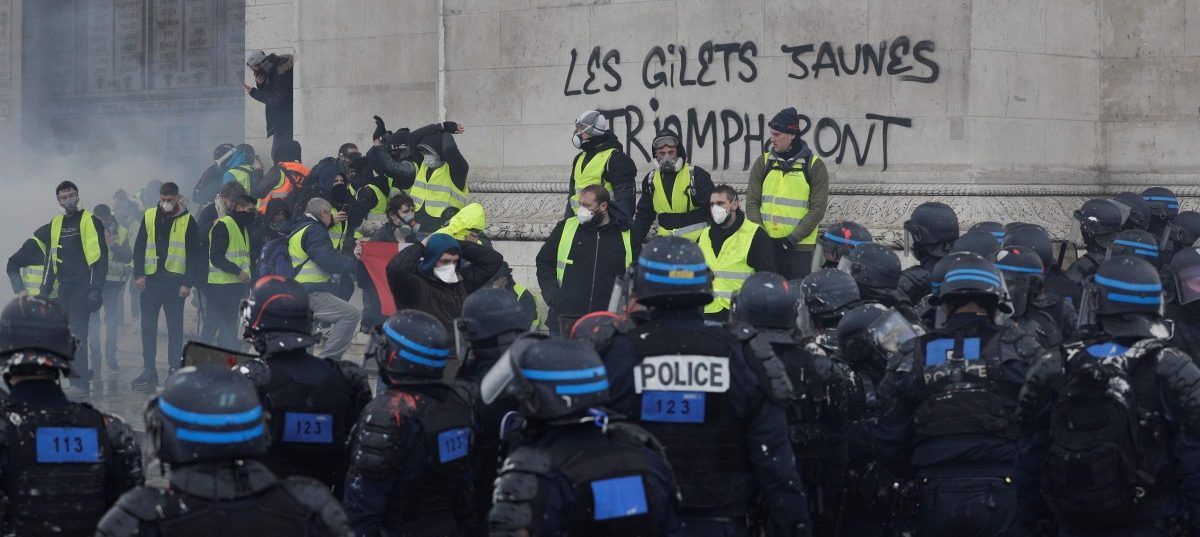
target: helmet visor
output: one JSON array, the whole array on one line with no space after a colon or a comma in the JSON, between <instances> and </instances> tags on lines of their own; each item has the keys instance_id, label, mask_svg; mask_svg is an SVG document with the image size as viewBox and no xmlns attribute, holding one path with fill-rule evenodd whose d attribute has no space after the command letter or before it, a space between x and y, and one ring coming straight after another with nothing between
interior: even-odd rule
<instances>
[{"instance_id":1,"label":"helmet visor","mask_svg":"<svg viewBox=\"0 0 1200 537\"><path fill-rule=\"evenodd\" d=\"M878 318L869 325L868 332L876 348L888 354L896 353L904 343L919 336L918 329L911 324L896 310L890 309L888 313Z\"/></svg>"},{"instance_id":2,"label":"helmet visor","mask_svg":"<svg viewBox=\"0 0 1200 537\"><path fill-rule=\"evenodd\" d=\"M1029 298L1030 291L1034 277L1027 275L1015 275L1005 271L1005 282L1011 303L1013 316L1023 316L1027 307Z\"/></svg>"},{"instance_id":3,"label":"helmet visor","mask_svg":"<svg viewBox=\"0 0 1200 537\"><path fill-rule=\"evenodd\" d=\"M795 306L797 314L796 319L796 323L797 335L801 338L807 338L816 334L817 332L813 318L808 306L804 291L801 287L795 290L796 297Z\"/></svg>"},{"instance_id":4,"label":"helmet visor","mask_svg":"<svg viewBox=\"0 0 1200 537\"><path fill-rule=\"evenodd\" d=\"M460 317L454 320L454 339L455 353L459 360L465 365L468 353L470 349L469 343L466 336L465 323L464 319Z\"/></svg>"},{"instance_id":5,"label":"helmet visor","mask_svg":"<svg viewBox=\"0 0 1200 537\"><path fill-rule=\"evenodd\" d=\"M902 244L903 253L907 256L913 256L913 246L915 239L913 232L909 228L908 223L905 223Z\"/></svg>"},{"instance_id":6,"label":"helmet visor","mask_svg":"<svg viewBox=\"0 0 1200 537\"><path fill-rule=\"evenodd\" d=\"M491 404L505 393L509 385L513 382L515 375L512 363L511 347L497 361L481 380L480 389L481 398L485 404Z\"/></svg>"},{"instance_id":7,"label":"helmet visor","mask_svg":"<svg viewBox=\"0 0 1200 537\"><path fill-rule=\"evenodd\" d=\"M831 252L832 248L827 248L824 243L825 241L819 239L816 242L811 260L810 268L810 272L816 272L823 268L827 261L826 256L834 252Z\"/></svg>"},{"instance_id":8,"label":"helmet visor","mask_svg":"<svg viewBox=\"0 0 1200 537\"><path fill-rule=\"evenodd\" d=\"M1110 199L1105 201L1107 201L1119 208L1121 212L1120 227L1124 228L1129 219L1133 209L1131 206L1114 199Z\"/></svg>"},{"instance_id":9,"label":"helmet visor","mask_svg":"<svg viewBox=\"0 0 1200 537\"><path fill-rule=\"evenodd\" d=\"M1195 301L1200 300L1200 265L1184 268L1176 273L1175 277L1177 297L1180 304L1187 304Z\"/></svg>"}]
</instances>

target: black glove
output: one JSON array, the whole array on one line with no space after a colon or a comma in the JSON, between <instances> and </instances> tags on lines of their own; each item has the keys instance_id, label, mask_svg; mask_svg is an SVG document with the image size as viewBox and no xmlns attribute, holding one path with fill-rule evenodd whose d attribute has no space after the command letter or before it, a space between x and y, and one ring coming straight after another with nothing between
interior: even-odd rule
<instances>
[{"instance_id":1,"label":"black glove","mask_svg":"<svg viewBox=\"0 0 1200 537\"><path fill-rule=\"evenodd\" d=\"M791 250L795 248L795 243L790 234L784 237L773 239L778 247L784 250Z\"/></svg>"},{"instance_id":2,"label":"black glove","mask_svg":"<svg viewBox=\"0 0 1200 537\"><path fill-rule=\"evenodd\" d=\"M451 121L447 121L442 124L443 132L453 134L458 130L459 126L456 122Z\"/></svg>"},{"instance_id":3,"label":"black glove","mask_svg":"<svg viewBox=\"0 0 1200 537\"><path fill-rule=\"evenodd\" d=\"M103 303L101 292L97 290L93 290L89 292L87 299L88 310L92 313L97 312L101 307Z\"/></svg>"},{"instance_id":4,"label":"black glove","mask_svg":"<svg viewBox=\"0 0 1200 537\"><path fill-rule=\"evenodd\" d=\"M372 140L377 140L382 139L387 132L384 122L381 117L377 116L373 116L376 126L376 127L372 135Z\"/></svg>"}]
</instances>

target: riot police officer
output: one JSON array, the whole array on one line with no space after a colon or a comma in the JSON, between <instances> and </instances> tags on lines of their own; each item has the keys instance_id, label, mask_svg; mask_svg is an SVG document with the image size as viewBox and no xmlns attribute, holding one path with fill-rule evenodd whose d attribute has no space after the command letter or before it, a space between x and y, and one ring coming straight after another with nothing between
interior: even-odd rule
<instances>
[{"instance_id":1,"label":"riot police officer","mask_svg":"<svg viewBox=\"0 0 1200 537\"><path fill-rule=\"evenodd\" d=\"M1170 260L1170 253L1194 245L1200 238L1200 212L1192 211L1181 211L1172 221L1165 232L1164 250L1168 251L1167 264Z\"/></svg>"},{"instance_id":2,"label":"riot police officer","mask_svg":"<svg viewBox=\"0 0 1200 537\"><path fill-rule=\"evenodd\" d=\"M869 231L861 225L855 222L847 220L833 223L828 226L817 236L816 247L814 251L812 272L823 268L836 268L840 259L850 250L861 244L867 243L873 240Z\"/></svg>"},{"instance_id":3,"label":"riot police officer","mask_svg":"<svg viewBox=\"0 0 1200 537\"><path fill-rule=\"evenodd\" d=\"M1073 305L1077 303L1081 289L1073 280L1066 275L1061 266L1061 261L1055 254L1054 245L1050 235L1042 226L1026 223L1017 223L1007 231L1003 247L1024 247L1033 251L1041 260L1044 270L1043 287L1047 298L1065 301ZM1070 327L1074 329L1074 323L1070 322ZM1060 319L1060 325L1064 324Z\"/></svg>"},{"instance_id":4,"label":"riot police officer","mask_svg":"<svg viewBox=\"0 0 1200 537\"><path fill-rule=\"evenodd\" d=\"M72 375L73 357L79 343L70 332L66 312L56 303L39 297L19 297L10 302L0 313L0 357L5 366L3 377L9 389L8 399L1 401L4 433L0 435L0 489L3 508L0 512L0 530L6 535L91 535L97 522L122 493L143 482L141 452L131 429L119 417L99 411L87 404L69 402L60 385L60 378Z\"/></svg>"},{"instance_id":5,"label":"riot police officer","mask_svg":"<svg viewBox=\"0 0 1200 537\"><path fill-rule=\"evenodd\" d=\"M506 395L518 400L519 436L523 441L508 455L495 488L495 504L488 517L491 536L537 535L542 536L680 536L678 492L662 446L649 432L631 423L619 421L601 406L609 399L605 367L593 349L583 342L531 335L520 338L482 380L481 394L484 401L492 402Z\"/></svg>"},{"instance_id":6,"label":"riot police officer","mask_svg":"<svg viewBox=\"0 0 1200 537\"><path fill-rule=\"evenodd\" d=\"M808 507L816 535L832 535L837 525L837 512L846 464L845 444L842 433L846 412L846 394L849 383L847 370L833 359L826 350L836 342L831 334L846 305L858 299L857 287L850 276L835 269L823 269L805 276L800 291L803 302L796 304L796 294L782 277L773 273L757 273L748 278L735 298L731 328L750 366L777 404L783 406L787 415L790 437L798 471L807 489ZM818 331L829 342L824 346L814 343L802 347L799 326ZM797 323L797 309L801 317L808 317L813 320Z\"/></svg>"},{"instance_id":7,"label":"riot police officer","mask_svg":"<svg viewBox=\"0 0 1200 537\"><path fill-rule=\"evenodd\" d=\"M1152 207L1143 199L1141 195L1131 192L1122 192L1113 196L1111 200L1127 208L1127 218L1123 226L1124 230L1135 229L1145 231L1150 229L1153 212Z\"/></svg>"},{"instance_id":8,"label":"riot police officer","mask_svg":"<svg viewBox=\"0 0 1200 537\"><path fill-rule=\"evenodd\" d=\"M854 307L843 316L835 329L839 349L838 360L852 371L847 404L847 422L844 428L847 450L847 470L839 517L841 532L836 534L854 537L878 537L899 535L911 525L911 509L914 499L907 462L884 458L876 446L874 430L888 409L883 406L878 390L885 373L889 358L906 342L920 334L920 330L897 311L877 303L868 303Z\"/></svg>"},{"instance_id":9,"label":"riot police officer","mask_svg":"<svg viewBox=\"0 0 1200 537\"><path fill-rule=\"evenodd\" d=\"M458 535L472 524L471 473L474 456L474 398L466 384L441 381L451 353L450 338L441 322L429 314L416 310L402 310L373 331L366 355L378 364L381 379L387 386L367 405L354 433L343 504L354 529L359 535L408 536Z\"/></svg>"},{"instance_id":10,"label":"riot police officer","mask_svg":"<svg viewBox=\"0 0 1200 537\"><path fill-rule=\"evenodd\" d=\"M1155 186L1144 189L1141 194L1142 198L1150 208L1151 214L1148 230L1157 237L1162 239L1167 228L1179 213L1179 202L1175 193L1168 188Z\"/></svg>"},{"instance_id":11,"label":"riot police officer","mask_svg":"<svg viewBox=\"0 0 1200 537\"><path fill-rule=\"evenodd\" d=\"M1123 230L1115 236L1107 251L1106 260L1121 255L1132 255L1142 258L1157 268L1161 268L1162 258L1158 239L1148 232L1140 229Z\"/></svg>"},{"instance_id":12,"label":"riot police officer","mask_svg":"<svg viewBox=\"0 0 1200 537\"><path fill-rule=\"evenodd\" d=\"M1020 415L1029 427L1017 467L1027 529L1054 514L1061 536L1104 535L1196 535L1200 524L1194 516L1200 509L1200 455L1197 451L1196 427L1200 422L1200 371L1187 355L1168 343L1169 330L1162 322L1162 288L1157 271L1142 259L1126 255L1106 260L1086 283L1081 305L1080 326L1084 341L1065 347L1064 357L1053 356L1033 366L1021 394ZM1189 511L1192 517L1187 528L1183 523Z\"/></svg>"},{"instance_id":13,"label":"riot police officer","mask_svg":"<svg viewBox=\"0 0 1200 537\"><path fill-rule=\"evenodd\" d=\"M1078 225L1072 228L1072 234L1069 240L1077 247L1082 245L1087 252L1076 260L1065 273L1081 289L1084 281L1094 273L1104 259L1116 235L1123 230L1130 219L1131 210L1129 206L1112 200L1102 199L1094 199L1086 201L1081 208L1072 214Z\"/></svg>"},{"instance_id":14,"label":"riot police officer","mask_svg":"<svg viewBox=\"0 0 1200 537\"><path fill-rule=\"evenodd\" d=\"M937 261L952 251L953 244L959 236L959 224L957 215L951 207L941 202L926 202L918 206L904 225L904 250L915 257L919 264L903 271L900 280L900 291L907 295L910 303L916 303L931 292L929 276Z\"/></svg>"},{"instance_id":15,"label":"riot police officer","mask_svg":"<svg viewBox=\"0 0 1200 537\"><path fill-rule=\"evenodd\" d=\"M169 486L164 489L142 486L125 493L100 522L95 535L105 537L160 535L200 536L223 535L232 531L242 535L297 535L341 537L349 533L345 514L324 483L305 477L277 478L258 458L265 456L271 439L268 427L268 413L263 409L252 382L239 373L215 366L184 367L167 377L163 391L149 400L145 415L148 442L161 462L170 466Z\"/></svg>"},{"instance_id":16,"label":"riot police officer","mask_svg":"<svg viewBox=\"0 0 1200 537\"><path fill-rule=\"evenodd\" d=\"M901 263L896 253L886 246L875 243L868 243L855 248L839 261L838 269L852 276L858 287L862 301L880 303L887 307L894 307L901 311L911 320L916 321L918 315L911 309L909 296L897 288L901 282ZM924 276L927 285L932 285L930 276Z\"/></svg>"},{"instance_id":17,"label":"riot police officer","mask_svg":"<svg viewBox=\"0 0 1200 537\"><path fill-rule=\"evenodd\" d=\"M973 254L960 254L949 267L932 303L944 311L944 317L932 331L905 343L890 365L879 392L892 411L881 424L878 443L886 456L907 455L919 486L919 505L914 523L918 535L1013 535L1017 528L1016 492L1012 484L1013 464L1016 458L1018 432L1015 414L1018 393L1030 361L1046 353L1034 338L1011 323L1003 323L1003 313L1010 313L1003 277L992 262Z\"/></svg>"},{"instance_id":18,"label":"riot police officer","mask_svg":"<svg viewBox=\"0 0 1200 537\"><path fill-rule=\"evenodd\" d=\"M968 252L977 254L986 259L992 259L1000 249L1001 244L995 240L995 236L988 232L980 231L969 231L956 239L952 247L951 252Z\"/></svg>"},{"instance_id":19,"label":"riot police officer","mask_svg":"<svg viewBox=\"0 0 1200 537\"><path fill-rule=\"evenodd\" d=\"M459 355L465 362L458 372L458 377L477 385L482 377L500 358L520 335L528 330L532 320L510 290L498 288L483 288L469 295L463 303L462 317L456 320L456 343ZM492 504L492 486L503 458L500 426L506 413L517 410L517 400L505 397L486 405L481 402L476 407L478 422L475 449L473 504L478 515L472 534L486 535L486 515Z\"/></svg>"},{"instance_id":20,"label":"riot police officer","mask_svg":"<svg viewBox=\"0 0 1200 537\"><path fill-rule=\"evenodd\" d=\"M1075 310L1069 303L1047 295L1044 290L1045 272L1039 256L1029 248L1019 247L1007 247L1000 250L995 257L996 266L1003 274L1013 309L1011 319L1020 326L1036 336L1040 344L1047 349L1078 339Z\"/></svg>"},{"instance_id":21,"label":"riot police officer","mask_svg":"<svg viewBox=\"0 0 1200 537\"><path fill-rule=\"evenodd\" d=\"M615 337L604 361L612 384L613 406L619 412L635 419L665 444L682 493L682 515L687 535L745 535L753 495L757 492L766 504L768 536L782 536L808 530L809 520L802 483L796 472L783 409L770 402L769 386L761 386L732 335L725 328L704 325L702 307L712 300L712 276L697 245L679 237L662 237L647 243L636 264L633 293L638 304L647 307L645 322L624 327ZM673 375L673 371L689 372L685 375Z\"/></svg>"},{"instance_id":22,"label":"riot police officer","mask_svg":"<svg viewBox=\"0 0 1200 537\"><path fill-rule=\"evenodd\" d=\"M822 269L810 274L798 282L792 282L796 288L797 296L795 324L800 342L812 352L831 356L837 352L836 327L842 316L861 299L858 285L854 278L845 272L834 269Z\"/></svg>"},{"instance_id":23,"label":"riot police officer","mask_svg":"<svg viewBox=\"0 0 1200 537\"><path fill-rule=\"evenodd\" d=\"M993 221L983 221L975 224L968 228L968 233L979 232L989 233L995 240L997 244L1003 244L1006 238L1008 229L1006 225Z\"/></svg>"},{"instance_id":24,"label":"riot police officer","mask_svg":"<svg viewBox=\"0 0 1200 537\"><path fill-rule=\"evenodd\" d=\"M314 478L338 490L344 481L347 461L346 445L352 428L372 396L366 373L356 365L347 361L315 357L307 351L315 342L307 290L295 281L277 276L265 276L255 283L250 297L242 306L242 337L251 342L261 357L247 366L247 374L254 382L271 417L270 424L272 441L267 456L261 459L279 478L297 475Z\"/></svg>"},{"instance_id":25,"label":"riot police officer","mask_svg":"<svg viewBox=\"0 0 1200 537\"><path fill-rule=\"evenodd\" d=\"M1200 364L1200 247L1188 247L1177 252L1168 267L1169 279L1163 282L1167 296L1171 298L1166 307L1166 317L1173 322L1174 333L1172 339L1174 345L1190 354L1194 361Z\"/></svg>"}]
</instances>

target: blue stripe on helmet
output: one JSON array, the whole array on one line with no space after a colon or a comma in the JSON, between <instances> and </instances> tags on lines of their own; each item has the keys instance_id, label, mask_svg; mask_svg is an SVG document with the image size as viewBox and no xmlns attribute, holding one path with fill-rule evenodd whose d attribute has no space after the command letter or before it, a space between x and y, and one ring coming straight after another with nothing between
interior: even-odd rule
<instances>
[{"instance_id":1,"label":"blue stripe on helmet","mask_svg":"<svg viewBox=\"0 0 1200 537\"><path fill-rule=\"evenodd\" d=\"M383 328L390 338L405 346L422 353L439 357L445 357L449 355L449 349L442 349L424 346L407 338L392 328L387 323L383 323Z\"/></svg>"},{"instance_id":2,"label":"blue stripe on helmet","mask_svg":"<svg viewBox=\"0 0 1200 537\"><path fill-rule=\"evenodd\" d=\"M228 444L246 442L257 438L263 435L265 431L264 425L260 423L256 426L252 428L240 431L224 432L217 432L199 431L183 428L176 428L175 433L176 437L181 440L197 443L208 444Z\"/></svg>"},{"instance_id":3,"label":"blue stripe on helmet","mask_svg":"<svg viewBox=\"0 0 1200 537\"><path fill-rule=\"evenodd\" d=\"M1178 209L1179 207L1180 206L1176 203L1168 203L1167 206L1168 208L1173 209Z\"/></svg>"},{"instance_id":4,"label":"blue stripe on helmet","mask_svg":"<svg viewBox=\"0 0 1200 537\"><path fill-rule=\"evenodd\" d=\"M610 386L606 378L596 382L584 384L564 385L556 385L555 390L556 394L571 395L575 395L599 392L608 388Z\"/></svg>"},{"instance_id":5,"label":"blue stripe on helmet","mask_svg":"<svg viewBox=\"0 0 1200 537\"><path fill-rule=\"evenodd\" d=\"M692 264L678 264L666 263L649 260L643 257L639 257L638 261L639 265L648 268L667 271L689 271L698 272L707 270L708 266L704 263Z\"/></svg>"},{"instance_id":6,"label":"blue stripe on helmet","mask_svg":"<svg viewBox=\"0 0 1200 537\"><path fill-rule=\"evenodd\" d=\"M1177 197L1169 196L1143 196L1144 201L1154 201L1173 202L1177 202Z\"/></svg>"},{"instance_id":7,"label":"blue stripe on helmet","mask_svg":"<svg viewBox=\"0 0 1200 537\"><path fill-rule=\"evenodd\" d=\"M397 352L400 356L409 361L422 365L434 368L442 368L446 366L448 360L438 360L426 358L413 353L405 349L401 349Z\"/></svg>"},{"instance_id":8,"label":"blue stripe on helmet","mask_svg":"<svg viewBox=\"0 0 1200 537\"><path fill-rule=\"evenodd\" d=\"M1141 284L1128 282L1105 277L1098 274L1094 276L1095 283L1104 286L1128 291L1147 292L1162 292L1162 285L1158 283L1150 284Z\"/></svg>"},{"instance_id":9,"label":"blue stripe on helmet","mask_svg":"<svg viewBox=\"0 0 1200 537\"><path fill-rule=\"evenodd\" d=\"M224 414L213 414L188 411L175 406L160 398L158 405L161 412L171 419L196 425L209 426L217 426L240 425L254 422L262 416L262 406L256 406L252 409L243 412Z\"/></svg>"},{"instance_id":10,"label":"blue stripe on helmet","mask_svg":"<svg viewBox=\"0 0 1200 537\"><path fill-rule=\"evenodd\" d=\"M707 275L693 278L677 278L649 273L642 275L646 280L651 282L672 285L701 285L707 283L708 280Z\"/></svg>"},{"instance_id":11,"label":"blue stripe on helmet","mask_svg":"<svg viewBox=\"0 0 1200 537\"><path fill-rule=\"evenodd\" d=\"M550 370L522 369L521 374L530 380L578 380L587 379L604 376L606 373L604 366L599 367L573 370Z\"/></svg>"},{"instance_id":12,"label":"blue stripe on helmet","mask_svg":"<svg viewBox=\"0 0 1200 537\"><path fill-rule=\"evenodd\" d=\"M1044 272L1038 268L1025 267L1003 264L996 264L995 266L1001 271L1036 274L1041 274Z\"/></svg>"},{"instance_id":13,"label":"blue stripe on helmet","mask_svg":"<svg viewBox=\"0 0 1200 537\"><path fill-rule=\"evenodd\" d=\"M1133 304L1152 305L1156 305L1161 303L1161 296L1141 296L1110 292L1107 295L1107 299L1115 302L1120 302Z\"/></svg>"},{"instance_id":14,"label":"blue stripe on helmet","mask_svg":"<svg viewBox=\"0 0 1200 537\"><path fill-rule=\"evenodd\" d=\"M959 281L976 281L989 284L994 286L998 286L1001 284L994 280L975 275L959 275L955 276L949 277L944 281L947 283Z\"/></svg>"},{"instance_id":15,"label":"blue stripe on helmet","mask_svg":"<svg viewBox=\"0 0 1200 537\"><path fill-rule=\"evenodd\" d=\"M1006 237L1006 232L1002 231L994 231L989 233L994 236L995 240L1000 244L1003 245L1004 241Z\"/></svg>"},{"instance_id":16,"label":"blue stripe on helmet","mask_svg":"<svg viewBox=\"0 0 1200 537\"><path fill-rule=\"evenodd\" d=\"M864 241L859 241L838 236L834 235L827 231L823 233L823 237L829 240L843 244L854 246L864 244Z\"/></svg>"},{"instance_id":17,"label":"blue stripe on helmet","mask_svg":"<svg viewBox=\"0 0 1200 537\"><path fill-rule=\"evenodd\" d=\"M947 276L954 274L972 274L989 277L998 278L993 272L980 269L976 269L960 268L958 269L952 269L947 272Z\"/></svg>"},{"instance_id":18,"label":"blue stripe on helmet","mask_svg":"<svg viewBox=\"0 0 1200 537\"><path fill-rule=\"evenodd\" d=\"M1114 240L1114 244L1133 247L1137 248L1141 248L1158 251L1158 245L1154 244L1140 242L1121 239L1116 239L1118 240Z\"/></svg>"},{"instance_id":19,"label":"blue stripe on helmet","mask_svg":"<svg viewBox=\"0 0 1200 537\"><path fill-rule=\"evenodd\" d=\"M1144 256L1149 257L1158 257L1158 252L1156 251L1147 250L1139 249L1135 249L1134 252L1135 254Z\"/></svg>"}]
</instances>

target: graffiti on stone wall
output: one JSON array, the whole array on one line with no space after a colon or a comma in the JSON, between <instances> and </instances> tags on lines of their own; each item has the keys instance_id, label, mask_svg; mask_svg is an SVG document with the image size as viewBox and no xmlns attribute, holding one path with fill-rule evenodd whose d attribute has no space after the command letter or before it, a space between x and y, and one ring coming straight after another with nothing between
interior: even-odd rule
<instances>
[{"instance_id":1,"label":"graffiti on stone wall","mask_svg":"<svg viewBox=\"0 0 1200 537\"><path fill-rule=\"evenodd\" d=\"M719 170L748 169L769 138L766 124L771 111L743 111L734 107L706 110L690 108L678 115L665 112L671 89L688 87L705 88L723 84L753 84L764 75L759 63L760 47L753 41L718 43L708 41L695 48L678 43L652 47L641 59L639 80L630 81L621 75L622 51L595 46L584 52L572 48L562 94L566 97L592 96L620 91L623 87L640 85L653 94L643 106L640 102L601 111L612 120L630 155L650 160L651 152L641 140L653 137L655 132L670 125L683 135L691 161ZM908 36L873 43L837 44L830 42L780 45L780 51L790 58L786 77L816 83L833 78L857 76L894 77L900 82L932 84L940 78L940 67L931 55L936 49L933 40L912 41ZM877 111L864 113L861 120L843 121L829 117L813 118L801 108L801 135L821 157L865 167L871 154L877 154L885 172L889 164L888 144L895 127L912 128L912 118Z\"/></svg>"}]
</instances>

